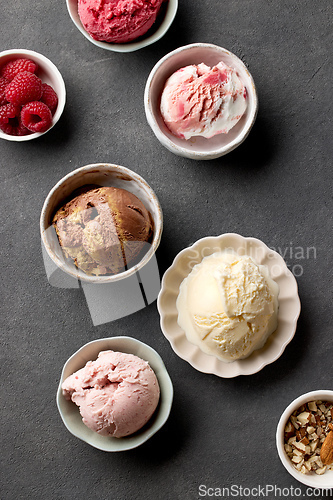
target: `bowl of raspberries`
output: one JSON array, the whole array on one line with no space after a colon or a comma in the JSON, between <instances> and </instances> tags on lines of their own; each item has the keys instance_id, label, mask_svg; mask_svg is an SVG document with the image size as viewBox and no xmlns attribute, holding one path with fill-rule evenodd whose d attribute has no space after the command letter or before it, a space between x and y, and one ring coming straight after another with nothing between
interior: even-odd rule
<instances>
[{"instance_id":1,"label":"bowl of raspberries","mask_svg":"<svg viewBox=\"0 0 333 500\"><path fill-rule=\"evenodd\" d=\"M62 113L65 105L66 93L64 81L57 67L43 55L33 51L20 49L0 51L0 138L11 141L24 141L36 138L44 134L56 124Z\"/></svg>"}]
</instances>

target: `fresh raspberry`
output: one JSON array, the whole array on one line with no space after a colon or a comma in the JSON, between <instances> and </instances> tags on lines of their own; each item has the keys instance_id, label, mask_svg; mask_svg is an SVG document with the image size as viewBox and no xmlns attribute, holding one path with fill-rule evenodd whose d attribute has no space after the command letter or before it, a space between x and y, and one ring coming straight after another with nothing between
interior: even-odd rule
<instances>
[{"instance_id":1,"label":"fresh raspberry","mask_svg":"<svg viewBox=\"0 0 333 500\"><path fill-rule=\"evenodd\" d=\"M23 126L20 115L21 107L10 103L0 106L0 129L5 133L9 135L19 136L26 135L31 133L27 128Z\"/></svg>"},{"instance_id":2,"label":"fresh raspberry","mask_svg":"<svg viewBox=\"0 0 333 500\"><path fill-rule=\"evenodd\" d=\"M18 105L23 105L31 101L35 101L40 99L42 95L42 82L35 74L25 71L24 71L17 74L12 81L8 84L6 88L5 95L6 99L13 104Z\"/></svg>"},{"instance_id":3,"label":"fresh raspberry","mask_svg":"<svg viewBox=\"0 0 333 500\"><path fill-rule=\"evenodd\" d=\"M5 89L9 82L4 78L2 77L0 77L0 107L8 102L5 96Z\"/></svg>"},{"instance_id":4,"label":"fresh raspberry","mask_svg":"<svg viewBox=\"0 0 333 500\"><path fill-rule=\"evenodd\" d=\"M21 117L23 125L29 130L33 132L44 132L49 129L52 123L52 114L50 110L46 104L40 101L32 101L22 107L21 113Z\"/></svg>"},{"instance_id":5,"label":"fresh raspberry","mask_svg":"<svg viewBox=\"0 0 333 500\"><path fill-rule=\"evenodd\" d=\"M58 97L56 93L53 88L49 85L43 82L42 87L43 91L41 99L41 101L47 105L51 111L51 112L53 116L55 112L58 104Z\"/></svg>"},{"instance_id":6,"label":"fresh raspberry","mask_svg":"<svg viewBox=\"0 0 333 500\"><path fill-rule=\"evenodd\" d=\"M8 62L2 66L0 74L6 78L9 81L13 80L14 78L19 72L26 71L33 73L36 73L38 67L36 63L29 59L23 58L17 58L19 59L12 60Z\"/></svg>"}]
</instances>

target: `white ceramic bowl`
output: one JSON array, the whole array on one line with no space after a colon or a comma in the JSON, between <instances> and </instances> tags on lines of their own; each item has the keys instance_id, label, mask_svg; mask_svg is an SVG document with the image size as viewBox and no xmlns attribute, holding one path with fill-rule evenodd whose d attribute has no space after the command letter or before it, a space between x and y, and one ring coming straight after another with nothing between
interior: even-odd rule
<instances>
[{"instance_id":1,"label":"white ceramic bowl","mask_svg":"<svg viewBox=\"0 0 333 500\"><path fill-rule=\"evenodd\" d=\"M198 160L207 160L217 158L230 152L242 143L248 135L257 115L258 103L256 90L253 78L243 62L231 52L221 47L212 44L202 43L194 43L177 49L164 56L153 68L148 78L145 89L144 96L145 113L149 124L157 138L168 150L180 156ZM246 87L248 96L248 104L246 112L238 123L226 134L219 134L209 139L202 137L194 137L188 140L178 138L169 131L164 122L160 110L160 98L166 80L177 70L188 65L203 63L212 67L221 61L235 69Z\"/></svg>"},{"instance_id":2,"label":"white ceramic bowl","mask_svg":"<svg viewBox=\"0 0 333 500\"><path fill-rule=\"evenodd\" d=\"M43 55L33 51L22 49L13 49L0 52L0 66L13 59L20 58L27 58L32 60L37 63L39 68L36 75L45 83L51 85L57 94L58 98L58 105L55 114L54 114L51 127L46 131L42 133L34 133L23 136L13 136L5 133L0 130L0 138L10 141L22 142L31 140L39 137L43 135L53 128L54 126L59 120L63 112L66 100L66 93L65 84L61 74L55 65L47 58Z\"/></svg>"},{"instance_id":3,"label":"white ceramic bowl","mask_svg":"<svg viewBox=\"0 0 333 500\"><path fill-rule=\"evenodd\" d=\"M160 242L163 225L162 209L154 192L145 180L139 175L125 167L106 163L104 164L90 164L72 171L59 181L51 190L45 200L40 217L40 230L42 242L49 256L56 265L65 272L78 279L92 283L110 283L129 277L144 266L154 254ZM141 200L152 216L154 223L154 235L149 249L140 262L123 272L114 275L100 276L90 276L78 269L69 261L65 258L55 232L51 226L52 219L56 211L74 190L88 184L95 184L101 186L111 186L124 189L133 193Z\"/></svg>"},{"instance_id":4,"label":"white ceramic bowl","mask_svg":"<svg viewBox=\"0 0 333 500\"><path fill-rule=\"evenodd\" d=\"M145 442L157 432L165 423L169 416L172 404L173 396L173 385L162 359L154 349L134 338L123 336L106 338L92 341L82 347L68 359L63 368L57 393L57 406L62 419L68 430L75 436L94 447L107 452L125 451L137 447ZM130 436L122 438L115 438L102 436L88 428L83 422L77 406L72 402L65 399L62 393L61 385L66 378L79 369L85 366L86 362L90 360L95 360L100 352L106 350L110 350L133 354L147 361L156 374L160 388L160 399L158 407L148 423L141 430Z\"/></svg>"},{"instance_id":5,"label":"white ceramic bowl","mask_svg":"<svg viewBox=\"0 0 333 500\"><path fill-rule=\"evenodd\" d=\"M68 12L73 22L82 34L92 43L100 48L116 52L126 53L127 52L132 52L145 47L157 41L164 36L170 27L175 17L178 7L178 0L168 0L167 6L161 8L166 10L161 21L159 17L148 33L136 41L118 44L100 41L93 39L84 28L81 22L78 12L78 0L66 0Z\"/></svg>"},{"instance_id":6,"label":"white ceramic bowl","mask_svg":"<svg viewBox=\"0 0 333 500\"><path fill-rule=\"evenodd\" d=\"M318 400L333 402L333 391L329 390L316 390L303 394L290 403L282 414L277 427L276 436L276 443L278 454L282 463L286 469L295 479L304 484L311 487L321 489L329 489L333 488L333 471L327 471L322 475L317 475L314 471L308 474L304 474L294 468L284 449L284 432L285 426L291 414L302 405L308 402Z\"/></svg>"},{"instance_id":7,"label":"white ceramic bowl","mask_svg":"<svg viewBox=\"0 0 333 500\"><path fill-rule=\"evenodd\" d=\"M158 310L160 314L161 328L176 354L188 362L196 369L202 372L214 374L221 377L229 378L241 375L249 375L257 372L280 357L286 346L292 339L295 333L297 322L300 312L300 303L296 280L279 254L270 249L260 240L253 238L246 238L234 233L227 233L217 237L208 237L200 239L196 243L180 252L169 269L164 274L160 293L158 297ZM177 322L178 314L176 303L181 282L186 278L196 264L200 262L207 256L225 249L231 249L240 255L250 255L258 264L267 265L272 278L279 286L279 296L278 327L269 337L264 346L260 349L256 350L247 358L228 363L204 352L197 346L188 341L184 331L180 327Z\"/></svg>"}]
</instances>

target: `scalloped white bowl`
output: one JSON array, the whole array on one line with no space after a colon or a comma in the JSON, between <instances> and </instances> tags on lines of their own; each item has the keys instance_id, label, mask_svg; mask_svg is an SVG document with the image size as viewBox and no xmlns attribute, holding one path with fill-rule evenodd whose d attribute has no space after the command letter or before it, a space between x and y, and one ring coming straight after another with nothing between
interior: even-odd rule
<instances>
[{"instance_id":1,"label":"scalloped white bowl","mask_svg":"<svg viewBox=\"0 0 333 500\"><path fill-rule=\"evenodd\" d=\"M152 27L147 34L147 36L140 37L137 41L133 41L128 43L122 43L118 44L95 40L88 33L83 26L78 13L78 0L66 0L67 8L70 16L73 22L80 32L93 44L100 48L115 52L126 53L135 51L150 45L156 42L165 35L174 20L178 7L178 0L168 0L168 4L165 9L165 13L162 20L157 19L155 23L157 28Z\"/></svg>"},{"instance_id":2,"label":"scalloped white bowl","mask_svg":"<svg viewBox=\"0 0 333 500\"><path fill-rule=\"evenodd\" d=\"M308 474L304 474L294 468L284 449L284 432L285 426L291 414L302 405L310 401L320 400L333 402L333 391L329 390L316 390L303 394L291 402L284 411L281 416L277 427L276 436L276 443L278 454L284 467L295 479L304 484L311 487L321 489L329 489L333 488L333 471L327 471L322 475L317 475L314 471Z\"/></svg>"},{"instance_id":3,"label":"scalloped white bowl","mask_svg":"<svg viewBox=\"0 0 333 500\"><path fill-rule=\"evenodd\" d=\"M29 141L37 138L49 132L59 120L63 112L66 100L66 90L63 78L57 67L47 58L43 55L34 51L23 49L13 49L0 52L0 66L13 59L18 58L27 58L37 63L39 68L37 74L37 76L45 83L51 85L57 94L58 98L58 105L52 120L52 124L49 129L42 133L38 132L23 136L15 136L6 134L0 130L0 138L4 139L8 141L21 142Z\"/></svg>"},{"instance_id":4,"label":"scalloped white bowl","mask_svg":"<svg viewBox=\"0 0 333 500\"><path fill-rule=\"evenodd\" d=\"M214 374L220 377L229 378L241 375L249 375L260 371L263 367L279 358L287 345L294 336L300 311L300 304L297 283L282 257L276 252L270 249L262 242L255 238L246 238L234 233L228 233L215 237L206 237L199 240L191 246L181 251L176 257L172 265L164 274L157 304L159 313L162 332L169 341L176 354L201 372ZM267 266L271 276L279 285L279 297L278 328L271 334L263 347L255 351L247 358L228 363L204 352L197 346L188 341L184 332L177 323L178 313L176 305L180 284L191 271L194 265L198 264L204 257L225 249L230 249L241 255L250 255L256 262Z\"/></svg>"},{"instance_id":5,"label":"scalloped white bowl","mask_svg":"<svg viewBox=\"0 0 333 500\"><path fill-rule=\"evenodd\" d=\"M243 62L233 53L222 47L206 43L195 43L178 48L167 54L157 62L150 73L145 87L144 98L145 113L148 123L155 135L162 145L174 154L196 160L208 160L220 157L230 152L241 144L247 137L256 119L258 108L258 99L254 81L249 71ZM247 89L248 103L245 113L236 125L226 134L219 134L209 139L202 137L193 137L188 140L179 138L172 134L164 123L160 110L161 94L166 80L177 70L188 65L204 63L209 66L214 66L221 61L235 69Z\"/></svg>"},{"instance_id":6,"label":"scalloped white bowl","mask_svg":"<svg viewBox=\"0 0 333 500\"><path fill-rule=\"evenodd\" d=\"M105 338L92 341L83 346L68 359L63 368L56 397L57 405L60 415L67 429L76 437L96 448L108 452L124 451L138 447L154 435L166 422L170 414L173 398L173 387L172 382L161 357L155 350L146 344L134 338L123 336ZM134 434L126 437L120 438L102 436L88 428L83 422L78 408L73 402L66 400L62 393L61 386L64 380L70 375L85 365L87 361L97 359L99 352L110 349L116 351L133 354L147 361L156 374L160 388L160 401L154 414L146 425L140 430Z\"/></svg>"}]
</instances>

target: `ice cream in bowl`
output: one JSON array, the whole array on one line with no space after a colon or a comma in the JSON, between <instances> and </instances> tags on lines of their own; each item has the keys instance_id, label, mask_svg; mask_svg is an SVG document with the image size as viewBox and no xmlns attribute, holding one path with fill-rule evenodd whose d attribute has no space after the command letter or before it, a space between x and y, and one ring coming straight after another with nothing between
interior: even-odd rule
<instances>
[{"instance_id":1,"label":"ice cream in bowl","mask_svg":"<svg viewBox=\"0 0 333 500\"><path fill-rule=\"evenodd\" d=\"M297 319L300 312L300 302L298 297L296 280L287 267L282 257L256 238L245 238L232 232L220 236L203 238L177 255L172 265L163 276L162 285L158 300L158 309L160 314L162 331L176 353L200 371L228 378L240 375L249 375L256 372L279 357L295 334Z\"/></svg>"},{"instance_id":2,"label":"ice cream in bowl","mask_svg":"<svg viewBox=\"0 0 333 500\"><path fill-rule=\"evenodd\" d=\"M74 436L103 451L125 451L139 446L155 434L164 424L168 418L171 408L173 396L173 386L162 359L156 351L146 344L132 337L120 336L119 337L105 338L92 341L82 347L67 360L62 371L57 394L57 406L64 424Z\"/></svg>"},{"instance_id":3,"label":"ice cream in bowl","mask_svg":"<svg viewBox=\"0 0 333 500\"><path fill-rule=\"evenodd\" d=\"M146 265L154 254L160 242L162 230L162 211L155 193L142 177L125 167L111 164L92 164L74 170L61 179L51 190L46 198L41 212L40 227L42 243L51 261L64 272L77 279L92 283L109 283L127 278Z\"/></svg>"},{"instance_id":4,"label":"ice cream in bowl","mask_svg":"<svg viewBox=\"0 0 333 500\"><path fill-rule=\"evenodd\" d=\"M257 115L258 101L254 81L245 64L235 55L222 47L205 43L194 43L177 49L164 56L152 69L146 83L144 99L147 121L161 144L175 154L193 159L204 160L217 158L233 150L244 141L253 125Z\"/></svg>"},{"instance_id":5,"label":"ice cream in bowl","mask_svg":"<svg viewBox=\"0 0 333 500\"><path fill-rule=\"evenodd\" d=\"M116 52L131 52L147 46L157 41L165 35L172 23L176 14L178 6L178 0L110 0L103 2L92 0L66 0L68 11L73 22L82 34L92 43L100 48Z\"/></svg>"}]
</instances>

